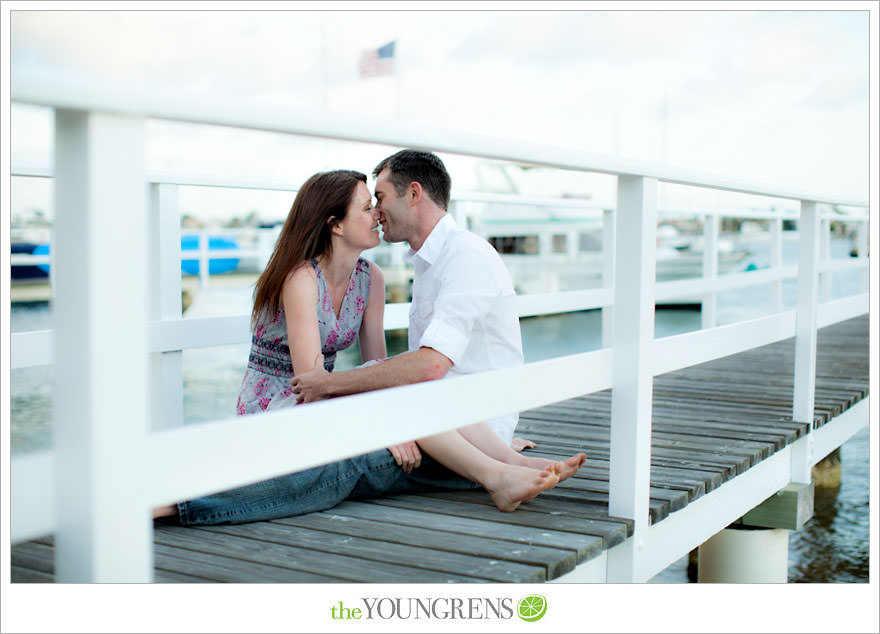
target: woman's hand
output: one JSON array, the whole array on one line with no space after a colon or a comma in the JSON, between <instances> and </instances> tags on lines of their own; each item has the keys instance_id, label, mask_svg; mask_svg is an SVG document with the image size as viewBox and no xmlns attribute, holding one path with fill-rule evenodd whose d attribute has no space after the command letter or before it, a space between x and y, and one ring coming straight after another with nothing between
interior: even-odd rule
<instances>
[{"instance_id":1,"label":"woman's hand","mask_svg":"<svg viewBox=\"0 0 880 634\"><path fill-rule=\"evenodd\" d=\"M291 380L292 391L296 397L297 403L306 403L321 400L327 397L326 381L330 375L324 368L324 357L320 353L315 359L315 364L313 369L307 372L295 375Z\"/></svg>"},{"instance_id":2,"label":"woman's hand","mask_svg":"<svg viewBox=\"0 0 880 634\"><path fill-rule=\"evenodd\" d=\"M409 473L420 466L421 462L421 454L416 441L411 441L389 447L388 449L392 454L397 464L405 473Z\"/></svg>"}]
</instances>

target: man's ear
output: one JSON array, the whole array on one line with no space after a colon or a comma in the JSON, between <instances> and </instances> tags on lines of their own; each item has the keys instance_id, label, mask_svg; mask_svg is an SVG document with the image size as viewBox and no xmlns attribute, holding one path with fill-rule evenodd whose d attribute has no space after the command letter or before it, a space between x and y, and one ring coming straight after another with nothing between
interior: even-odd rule
<instances>
[{"instance_id":1,"label":"man's ear","mask_svg":"<svg viewBox=\"0 0 880 634\"><path fill-rule=\"evenodd\" d=\"M415 181L410 183L407 193L411 205L417 204L422 200L423 190L421 184Z\"/></svg>"}]
</instances>

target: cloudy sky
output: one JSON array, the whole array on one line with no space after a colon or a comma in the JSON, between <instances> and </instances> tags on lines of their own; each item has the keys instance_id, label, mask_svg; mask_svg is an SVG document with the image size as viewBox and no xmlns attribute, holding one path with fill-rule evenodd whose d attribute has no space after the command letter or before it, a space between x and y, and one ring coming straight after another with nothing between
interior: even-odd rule
<instances>
[{"instance_id":1,"label":"cloudy sky","mask_svg":"<svg viewBox=\"0 0 880 634\"><path fill-rule=\"evenodd\" d=\"M401 118L424 124L656 162L800 188L868 198L869 24L867 11L594 10L360 11L350 9L327 11L11 11L10 63L12 73L34 68L97 75L157 85L186 95L245 98L254 102ZM368 171L389 149L249 132L154 122L148 127L148 169L295 183L324 167L349 167ZM12 111L12 164L47 164L51 157L51 128L48 112L16 105ZM213 198L182 197L183 211L237 213L263 204L285 211L289 202L250 194L241 199L227 192ZM397 43L395 76L363 79L357 74L360 53L393 40ZM460 189L479 187L472 164L451 159L454 182ZM15 203L36 193L21 183ZM586 181L579 188L604 187L601 181ZM115 9L124 3L101 3Z\"/></svg>"}]
</instances>

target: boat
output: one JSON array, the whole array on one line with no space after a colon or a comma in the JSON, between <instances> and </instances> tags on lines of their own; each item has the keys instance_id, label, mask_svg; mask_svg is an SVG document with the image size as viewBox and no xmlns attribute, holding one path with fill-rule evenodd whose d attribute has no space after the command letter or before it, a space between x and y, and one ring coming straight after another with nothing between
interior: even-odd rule
<instances>
[{"instance_id":1,"label":"boat","mask_svg":"<svg viewBox=\"0 0 880 634\"><path fill-rule=\"evenodd\" d=\"M21 283L37 281L47 281L49 276L48 265L36 264L17 264L11 267L11 281L14 283ZM11 252L12 256L19 255L41 255L35 251L46 245L40 245L35 243L21 242L21 243L11 243Z\"/></svg>"},{"instance_id":2,"label":"boat","mask_svg":"<svg viewBox=\"0 0 880 634\"><path fill-rule=\"evenodd\" d=\"M239 246L235 238L224 236L209 236L209 274L214 275L232 272L238 268L240 261L239 257L229 257L227 253L222 257L214 257L210 256L211 251L223 251L238 250ZM50 264L46 263L27 264L23 263L15 263L11 268L11 279L17 282L47 282L50 274ZM11 244L11 252L13 256L18 255L50 256L50 243L15 242ZM200 266L198 257L183 257L181 261L181 270L184 275L199 275ZM181 240L181 253L198 252L199 248L199 235L182 235Z\"/></svg>"},{"instance_id":3,"label":"boat","mask_svg":"<svg viewBox=\"0 0 880 634\"><path fill-rule=\"evenodd\" d=\"M485 161L476 171L481 177L477 192L457 192L450 210L457 224L486 239L498 252L511 274L517 294L521 295L598 288L603 286L602 234L605 210L614 207L611 203L603 204L585 190L600 183L563 182L546 179L534 181L542 176L541 170ZM657 226L656 281L661 282L702 276L703 268L703 232L683 231L672 221L663 219ZM411 300L412 272L403 259L407 246L383 244L367 253L383 268L388 286L387 301L407 301ZM749 252L728 237L718 236L718 274L722 275L743 266ZM698 301L689 299L671 305L694 306Z\"/></svg>"},{"instance_id":4,"label":"boat","mask_svg":"<svg viewBox=\"0 0 880 634\"><path fill-rule=\"evenodd\" d=\"M208 271L211 276L235 271L239 266L240 258L234 257L210 257ZM235 239L227 236L208 236L208 252L215 251L238 250L239 246ZM200 275L200 263L198 257L191 258L181 257L181 267L183 275ZM199 236L190 234L181 236L181 252L199 252Z\"/></svg>"}]
</instances>

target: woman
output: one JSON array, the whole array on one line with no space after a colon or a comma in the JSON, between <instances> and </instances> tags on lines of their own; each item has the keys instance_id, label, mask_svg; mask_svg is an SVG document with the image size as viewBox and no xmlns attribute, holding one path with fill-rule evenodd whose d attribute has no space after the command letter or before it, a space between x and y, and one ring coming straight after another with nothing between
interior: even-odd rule
<instances>
[{"instance_id":1,"label":"woman","mask_svg":"<svg viewBox=\"0 0 880 634\"><path fill-rule=\"evenodd\" d=\"M385 291L383 274L378 266L360 257L362 252L379 244L379 223L364 173L340 170L313 175L299 190L268 265L256 283L252 321L253 335L250 355L237 403L237 413L243 415L297 405L289 383L295 373L311 370L322 354L326 371L333 371L337 352L350 346L358 337L363 363L378 362L387 357L383 321ZM418 446L444 466L486 488L499 510L509 511L573 474L584 463L584 453L559 462L522 456L505 444L497 434L483 422L418 440ZM412 441L389 448L398 465L408 473L419 466L417 446ZM176 507L170 506L156 515L174 514Z\"/></svg>"}]
</instances>

